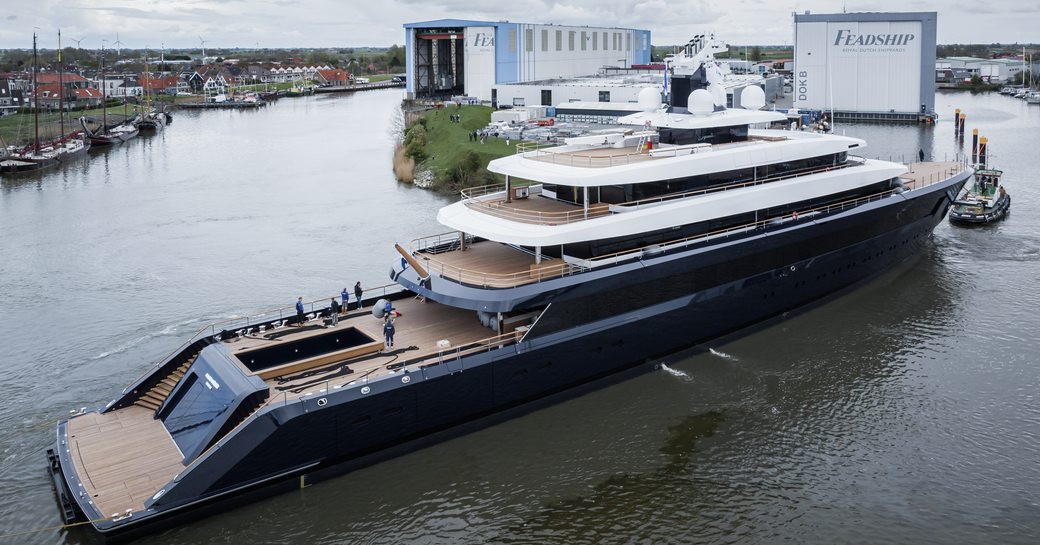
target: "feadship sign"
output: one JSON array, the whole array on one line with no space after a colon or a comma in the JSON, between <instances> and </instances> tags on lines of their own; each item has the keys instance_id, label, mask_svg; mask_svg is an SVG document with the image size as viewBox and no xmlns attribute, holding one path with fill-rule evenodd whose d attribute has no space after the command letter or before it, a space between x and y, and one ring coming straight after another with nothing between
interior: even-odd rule
<instances>
[{"instance_id":1,"label":"feadship sign","mask_svg":"<svg viewBox=\"0 0 1040 545\"><path fill-rule=\"evenodd\" d=\"M892 33L870 34L859 34L849 29L837 29L832 45L841 48L845 52L867 53L872 52L892 52L905 51L907 45L915 41L916 37L914 33Z\"/></svg>"}]
</instances>

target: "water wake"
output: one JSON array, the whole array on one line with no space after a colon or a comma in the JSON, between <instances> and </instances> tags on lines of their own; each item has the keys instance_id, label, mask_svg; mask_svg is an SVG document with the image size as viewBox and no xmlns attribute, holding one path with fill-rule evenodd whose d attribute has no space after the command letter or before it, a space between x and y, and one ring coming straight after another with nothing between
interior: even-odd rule
<instances>
[{"instance_id":1,"label":"water wake","mask_svg":"<svg viewBox=\"0 0 1040 545\"><path fill-rule=\"evenodd\" d=\"M688 374L683 371L672 368L663 363L660 364L661 369L665 371L673 376L687 380L692 380Z\"/></svg>"},{"instance_id":2,"label":"water wake","mask_svg":"<svg viewBox=\"0 0 1040 545\"><path fill-rule=\"evenodd\" d=\"M731 355L724 352L718 351L712 348L709 348L710 353L721 358L732 361L740 361L737 357Z\"/></svg>"}]
</instances>

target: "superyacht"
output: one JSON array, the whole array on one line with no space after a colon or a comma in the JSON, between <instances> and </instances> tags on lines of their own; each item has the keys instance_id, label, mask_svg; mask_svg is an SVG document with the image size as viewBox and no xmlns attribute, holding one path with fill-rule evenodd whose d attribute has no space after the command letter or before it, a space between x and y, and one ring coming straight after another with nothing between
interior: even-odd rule
<instances>
[{"instance_id":1,"label":"superyacht","mask_svg":"<svg viewBox=\"0 0 1040 545\"><path fill-rule=\"evenodd\" d=\"M864 141L852 137L770 128L787 123L785 114L763 110L764 94L755 86L743 91L739 107L727 109L713 55L721 47L700 36L669 62L677 74L688 71L690 91L664 106L658 89L645 89L640 96L641 111L622 119L623 129L546 146L521 146L516 154L492 161L488 169L504 178L502 185L467 189L437 215L446 232L395 245L388 272L393 284L368 291L340 314L325 303L207 327L148 370L105 405L58 422L49 465L65 520L85 520L104 536L135 536L265 494L301 486L443 440L652 368L653 361L785 314L878 274L919 251L973 172L964 162L902 164L863 158ZM394 346L383 341L387 320L397 320Z\"/></svg>"}]
</instances>

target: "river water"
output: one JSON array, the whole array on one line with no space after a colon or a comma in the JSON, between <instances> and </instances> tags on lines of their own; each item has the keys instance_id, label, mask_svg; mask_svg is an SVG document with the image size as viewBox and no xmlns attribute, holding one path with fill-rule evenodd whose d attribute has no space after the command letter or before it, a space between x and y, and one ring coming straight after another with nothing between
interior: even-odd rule
<instances>
[{"instance_id":1,"label":"river water","mask_svg":"<svg viewBox=\"0 0 1040 545\"><path fill-rule=\"evenodd\" d=\"M984 229L939 226L921 256L844 296L746 336L668 361L658 371L400 458L144 538L148 544L251 543L878 543L1034 543L1040 530L1040 225L1035 160L1040 144L1040 108L1006 96L956 93L936 97L942 120L934 127L841 124L837 130L869 140L866 155L910 159L920 148L939 160L960 150L949 121L956 106L968 113L968 147L973 126L990 138L995 166L1003 168L1015 211L1007 221ZM384 284L394 242L439 232L434 216L448 198L396 183L390 171L393 140L400 124L399 91L375 91L354 96L287 99L260 111L178 112L170 129L46 174L0 181L0 310L6 321L0 343L0 535L60 524L43 452L53 442L53 422L75 408L98 406L204 324L336 293L344 286ZM0 538L15 543L94 543L90 533L79 528Z\"/></svg>"}]
</instances>

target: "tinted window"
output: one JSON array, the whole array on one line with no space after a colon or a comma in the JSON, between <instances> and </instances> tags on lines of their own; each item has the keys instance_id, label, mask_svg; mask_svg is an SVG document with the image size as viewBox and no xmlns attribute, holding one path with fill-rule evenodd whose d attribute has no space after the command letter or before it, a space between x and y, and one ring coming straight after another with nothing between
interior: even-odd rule
<instances>
[{"instance_id":1,"label":"tinted window","mask_svg":"<svg viewBox=\"0 0 1040 545\"><path fill-rule=\"evenodd\" d=\"M210 424L226 411L230 409L235 397L231 389L221 384L208 374L200 379L197 374L191 374L188 379L190 382L181 388L174 406L164 419L164 425L182 452L187 453L193 451L206 436Z\"/></svg>"}]
</instances>

